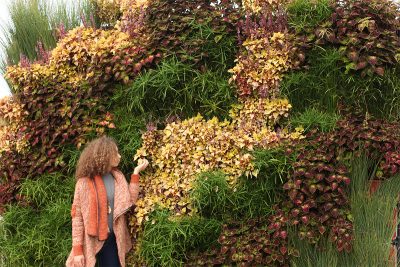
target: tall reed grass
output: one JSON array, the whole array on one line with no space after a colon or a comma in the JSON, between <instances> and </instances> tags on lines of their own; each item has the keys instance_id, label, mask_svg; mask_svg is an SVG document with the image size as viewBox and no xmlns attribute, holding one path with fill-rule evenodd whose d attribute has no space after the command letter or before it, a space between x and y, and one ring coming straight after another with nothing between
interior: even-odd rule
<instances>
[{"instance_id":1,"label":"tall reed grass","mask_svg":"<svg viewBox=\"0 0 400 267\"><path fill-rule=\"evenodd\" d=\"M65 0L12 0L8 5L11 20L7 22L0 28L1 34L3 37L0 41L0 47L3 51L4 55L0 65L3 73L7 65L13 65L18 63L22 54L32 61L38 59L37 43L41 42L46 50L50 50L55 47L57 40L57 29L61 27L66 31L80 25L82 16L89 19L91 14L94 14L93 8L88 0L78 0L73 2Z\"/></svg>"}]
</instances>

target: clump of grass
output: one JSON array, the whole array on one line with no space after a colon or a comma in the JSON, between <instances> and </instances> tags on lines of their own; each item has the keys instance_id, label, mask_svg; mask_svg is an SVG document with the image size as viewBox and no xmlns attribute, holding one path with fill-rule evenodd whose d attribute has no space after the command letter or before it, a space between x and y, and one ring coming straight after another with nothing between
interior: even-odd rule
<instances>
[{"instance_id":1,"label":"clump of grass","mask_svg":"<svg viewBox=\"0 0 400 267\"><path fill-rule=\"evenodd\" d=\"M107 134L114 138L119 148L120 153L122 157L119 167L123 172L127 174L133 171L135 164L133 159L136 152L136 150L140 148L142 142L141 137L143 131L145 131L145 126L146 120L145 115L136 115L132 113L127 112L125 108L119 107L114 109L113 113L116 127L115 129L110 129Z\"/></svg>"},{"instance_id":2,"label":"clump of grass","mask_svg":"<svg viewBox=\"0 0 400 267\"><path fill-rule=\"evenodd\" d=\"M184 217L171 218L169 211L165 210L157 209L151 214L149 221L144 224L144 230L140 245L139 256L146 262L147 266L182 266L185 261L185 255L188 250L204 250L213 244L215 244L222 227L222 223L216 220L200 218L195 216L191 217L186 216Z\"/></svg>"},{"instance_id":3,"label":"clump of grass","mask_svg":"<svg viewBox=\"0 0 400 267\"><path fill-rule=\"evenodd\" d=\"M80 156L81 152L78 148L73 145L67 145L62 148L62 163L64 167L63 172L68 174L71 177L75 175L76 166Z\"/></svg>"},{"instance_id":4,"label":"clump of grass","mask_svg":"<svg viewBox=\"0 0 400 267\"><path fill-rule=\"evenodd\" d=\"M393 213L398 200L398 193L400 190L400 176L394 176L387 180L382 182L377 191L371 195L369 192L371 174L375 169L375 163L370 161L365 155L355 159L352 165L351 186L351 192L350 196L351 202L351 209L354 219L354 229L355 233L354 246L354 259L357 266L390 266L389 256L391 245L391 238L396 228L393 218Z\"/></svg>"},{"instance_id":5,"label":"clump of grass","mask_svg":"<svg viewBox=\"0 0 400 267\"><path fill-rule=\"evenodd\" d=\"M292 260L293 266L330 266L334 267L373 266L392 266L389 257L391 245L391 239L396 227L393 220L393 214L398 198L398 193L400 189L400 176L395 176L383 182L375 193L371 194L369 191L371 179L376 168L376 163L367 158L367 156L363 155L360 157L354 158L351 163L351 182L349 192L354 229L354 233L353 250L349 253L338 253L332 243L325 240L321 240L318 245L311 245L303 241L297 239L296 237L291 240L296 248L300 250L300 257Z\"/></svg>"},{"instance_id":6,"label":"clump of grass","mask_svg":"<svg viewBox=\"0 0 400 267\"><path fill-rule=\"evenodd\" d=\"M296 234L294 229L291 229L291 236L294 236L291 240L294 247L299 250L299 257L293 257L291 261L291 266L296 267L308 267L321 266L338 267L339 261L339 254L334 246L331 242L326 239L321 240L317 246L310 244L305 240L301 240Z\"/></svg>"},{"instance_id":7,"label":"clump of grass","mask_svg":"<svg viewBox=\"0 0 400 267\"><path fill-rule=\"evenodd\" d=\"M50 174L45 174L41 176L34 180L30 179L26 179L21 185L20 189L20 193L25 196L27 200L36 206L42 208L51 203L53 203L59 199L70 199L73 194L73 191L75 183L75 179L72 177L66 176L59 173L54 173Z\"/></svg>"},{"instance_id":8,"label":"clump of grass","mask_svg":"<svg viewBox=\"0 0 400 267\"><path fill-rule=\"evenodd\" d=\"M302 126L306 132L307 131L313 129L317 129L323 132L328 132L334 129L339 118L338 114L333 113L329 113L321 111L315 108L307 108L305 111L297 115L290 119L291 124L295 127Z\"/></svg>"},{"instance_id":9,"label":"clump of grass","mask_svg":"<svg viewBox=\"0 0 400 267\"><path fill-rule=\"evenodd\" d=\"M321 23L329 18L333 11L331 5L330 7L331 0L318 0L314 1L308 0L294 0L296 1L291 1L287 7L288 15L288 20L289 26L293 28L298 32L299 32L305 29L313 29Z\"/></svg>"},{"instance_id":10,"label":"clump of grass","mask_svg":"<svg viewBox=\"0 0 400 267\"><path fill-rule=\"evenodd\" d=\"M37 43L41 42L46 50L50 50L54 48L57 41L56 30L61 24L65 26L65 32L81 24L81 13L88 19L90 14L94 14L93 9L88 0L82 0L78 1L72 5L68 4L65 0L59 0L50 2L42 0L16 0L10 2L9 8L11 21L1 29L4 37L0 42L0 46L4 51L7 59L0 64L4 71L7 65L14 65L19 62L21 54L25 55L31 61L38 59L38 52L36 51Z\"/></svg>"},{"instance_id":11,"label":"clump of grass","mask_svg":"<svg viewBox=\"0 0 400 267\"><path fill-rule=\"evenodd\" d=\"M215 172L208 172L202 173L197 177L195 185L191 195L194 205L198 210L200 215L205 217L224 221L231 220L240 220L253 218L268 215L272 210L272 204L274 201L276 186L273 179L263 179L242 177L235 189L228 185L226 175L219 171Z\"/></svg>"},{"instance_id":12,"label":"clump of grass","mask_svg":"<svg viewBox=\"0 0 400 267\"><path fill-rule=\"evenodd\" d=\"M293 169L292 164L296 159L297 154L295 150L288 145L284 144L275 148L265 149L257 149L251 153L254 157L253 164L255 169L259 170L258 179L267 180L273 181L274 184L278 186L284 183L286 179L289 172ZM285 153L287 149L294 150L289 153Z\"/></svg>"},{"instance_id":13,"label":"clump of grass","mask_svg":"<svg viewBox=\"0 0 400 267\"><path fill-rule=\"evenodd\" d=\"M320 110L329 112L330 113L335 113L339 96L338 87L343 76L340 66L341 55L337 49L330 49L316 48L307 54L310 66L309 70L299 71L292 72L285 76L282 82L281 87L282 93L288 97L293 107L293 113L304 112L307 108L314 107Z\"/></svg>"},{"instance_id":14,"label":"clump of grass","mask_svg":"<svg viewBox=\"0 0 400 267\"><path fill-rule=\"evenodd\" d=\"M63 266L71 248L71 226L70 211L75 179L72 177L67 177L59 173L52 174L39 177L36 181L28 180L24 181L21 186L21 193L31 205L23 205L16 203L7 207L7 211L3 214L3 218L0 222L0 248L1 246L0 256L4 261L3 266Z\"/></svg>"},{"instance_id":15,"label":"clump of grass","mask_svg":"<svg viewBox=\"0 0 400 267\"><path fill-rule=\"evenodd\" d=\"M203 217L211 218L224 219L225 216L231 212L232 207L235 203L234 194L233 190L230 188L225 175L223 172L212 172L210 173L202 173L197 177L196 184L191 196L194 201L194 205L199 208L199 212Z\"/></svg>"},{"instance_id":16,"label":"clump of grass","mask_svg":"<svg viewBox=\"0 0 400 267\"><path fill-rule=\"evenodd\" d=\"M312 108L331 114L336 113L339 103L360 111L367 112L379 118L384 118L388 120L395 120L399 118L400 104L399 92L400 84L399 68L395 67L387 70L383 77L377 75L369 77L362 77L358 74L354 75L345 74L344 66L341 62L342 56L338 50L334 48L323 48L316 45L313 49L307 52L307 56L309 68L307 70L295 71L288 73L281 82L281 90L282 94L288 97L292 105L294 114L300 113Z\"/></svg>"},{"instance_id":17,"label":"clump of grass","mask_svg":"<svg viewBox=\"0 0 400 267\"><path fill-rule=\"evenodd\" d=\"M213 72L209 70L202 72L198 70L191 65L179 61L174 57L170 57L161 62L155 69L151 69L144 72L136 78L130 86L118 88L113 98L113 103L119 103L126 108L127 112L137 114L145 113L150 115L155 118L166 118L172 115L177 115L183 118L194 116L199 112L207 116L217 116L221 118L227 116L230 105L235 101L234 92L228 82L229 76L223 71L217 71Z\"/></svg>"}]
</instances>

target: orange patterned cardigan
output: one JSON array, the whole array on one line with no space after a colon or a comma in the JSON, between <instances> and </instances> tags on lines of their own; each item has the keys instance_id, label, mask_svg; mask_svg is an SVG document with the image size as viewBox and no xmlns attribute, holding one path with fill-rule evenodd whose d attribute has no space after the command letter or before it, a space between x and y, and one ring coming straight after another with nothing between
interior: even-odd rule
<instances>
[{"instance_id":1,"label":"orange patterned cardigan","mask_svg":"<svg viewBox=\"0 0 400 267\"><path fill-rule=\"evenodd\" d=\"M89 182L94 182L90 178L82 178L77 180L71 212L72 218L72 249L66 263L66 267L74 267L74 256L83 254L85 258L85 267L94 267L96 262L95 256L99 252L105 241L99 241L97 237L90 236L87 231L90 220L89 216L90 196ZM129 186L124 175L117 169L110 171L115 179L115 183L113 225L113 230L115 234L118 250L118 254L121 265L121 267L125 267L125 255L132 247L130 236L128 229L127 220L125 213L129 210L136 201L139 193L139 175L132 175Z\"/></svg>"}]
</instances>

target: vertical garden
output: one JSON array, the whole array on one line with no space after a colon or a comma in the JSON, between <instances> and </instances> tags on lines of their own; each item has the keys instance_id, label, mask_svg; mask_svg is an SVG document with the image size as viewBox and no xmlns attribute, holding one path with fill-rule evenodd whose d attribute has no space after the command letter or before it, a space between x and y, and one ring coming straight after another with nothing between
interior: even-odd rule
<instances>
[{"instance_id":1,"label":"vertical garden","mask_svg":"<svg viewBox=\"0 0 400 267\"><path fill-rule=\"evenodd\" d=\"M393 217L400 190L400 38L399 6L391 0L186 0L86 0L71 8L61 1L53 7L40 0L14 0L10 6L12 21L1 44L7 56L2 65L13 94L0 101L0 266L63 266L71 247L71 223L70 212L75 182L75 164L84 145L93 138L106 134L117 141L122 157L120 168L128 178L139 158L146 157L151 165L141 177L141 193L135 206L129 213L129 225L134 246L126 261L130 266L395 266L395 248L391 244L396 225Z\"/></svg>"}]
</instances>

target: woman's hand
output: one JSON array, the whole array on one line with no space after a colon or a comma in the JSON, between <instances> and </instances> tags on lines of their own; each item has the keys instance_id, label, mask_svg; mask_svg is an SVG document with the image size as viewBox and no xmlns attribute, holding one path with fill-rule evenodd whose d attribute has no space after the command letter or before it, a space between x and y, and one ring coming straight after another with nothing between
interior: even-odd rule
<instances>
[{"instance_id":1,"label":"woman's hand","mask_svg":"<svg viewBox=\"0 0 400 267\"><path fill-rule=\"evenodd\" d=\"M74 267L83 267L85 266L85 262L84 255L80 255L78 256L74 256Z\"/></svg>"},{"instance_id":2,"label":"woman's hand","mask_svg":"<svg viewBox=\"0 0 400 267\"><path fill-rule=\"evenodd\" d=\"M138 174L142 171L145 170L149 163L147 159L139 159L138 161L138 165L134 170L134 174Z\"/></svg>"}]
</instances>

